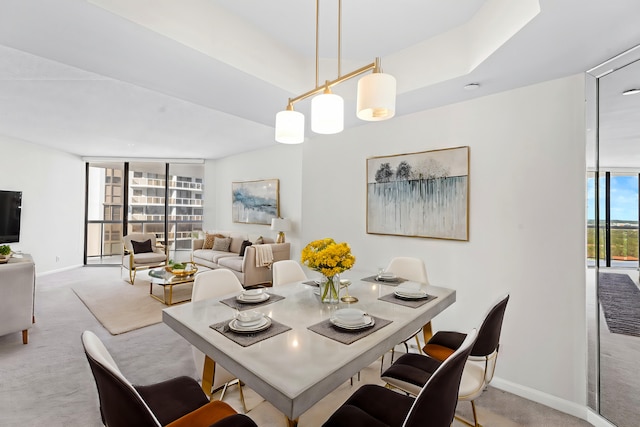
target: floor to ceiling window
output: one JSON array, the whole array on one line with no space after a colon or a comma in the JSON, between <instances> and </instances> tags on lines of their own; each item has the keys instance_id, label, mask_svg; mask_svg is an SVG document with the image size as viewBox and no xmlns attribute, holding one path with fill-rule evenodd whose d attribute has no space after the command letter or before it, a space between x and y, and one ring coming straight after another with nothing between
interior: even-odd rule
<instances>
[{"instance_id":1,"label":"floor to ceiling window","mask_svg":"<svg viewBox=\"0 0 640 427\"><path fill-rule=\"evenodd\" d=\"M112 265L120 263L123 251L122 238L124 234L137 233L151 233L155 235L158 242L165 244L170 257L182 261L189 259L192 236L202 228L203 194L203 163L132 162L112 163L87 163L87 211L85 265Z\"/></svg>"}]
</instances>

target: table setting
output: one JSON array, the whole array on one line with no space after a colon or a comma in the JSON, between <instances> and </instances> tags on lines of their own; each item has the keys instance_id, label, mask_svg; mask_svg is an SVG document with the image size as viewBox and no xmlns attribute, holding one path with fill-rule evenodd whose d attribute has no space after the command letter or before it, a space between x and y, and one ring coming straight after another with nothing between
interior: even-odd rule
<instances>
[{"instance_id":1,"label":"table setting","mask_svg":"<svg viewBox=\"0 0 640 427\"><path fill-rule=\"evenodd\" d=\"M220 300L220 302L236 310L249 310L259 306L270 304L284 299L284 297L280 295L271 292L267 292L265 287L261 286L243 290L239 295Z\"/></svg>"},{"instance_id":2,"label":"table setting","mask_svg":"<svg viewBox=\"0 0 640 427\"><path fill-rule=\"evenodd\" d=\"M421 306L436 298L436 296L428 294L426 290L427 289L426 285L416 282L406 281L397 285L397 286L392 293L384 295L379 298L380 300L409 307L416 308Z\"/></svg>"},{"instance_id":3,"label":"table setting","mask_svg":"<svg viewBox=\"0 0 640 427\"><path fill-rule=\"evenodd\" d=\"M275 321L268 316L258 311L251 310L249 311L237 311L234 317L211 325L210 327L240 345L246 347L290 330L291 328L279 322Z\"/></svg>"}]
</instances>

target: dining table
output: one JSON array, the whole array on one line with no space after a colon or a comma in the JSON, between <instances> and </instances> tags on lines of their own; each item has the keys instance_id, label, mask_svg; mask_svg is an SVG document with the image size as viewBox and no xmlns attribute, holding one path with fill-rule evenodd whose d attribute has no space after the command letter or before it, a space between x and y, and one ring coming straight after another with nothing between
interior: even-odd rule
<instances>
[{"instance_id":1,"label":"dining table","mask_svg":"<svg viewBox=\"0 0 640 427\"><path fill-rule=\"evenodd\" d=\"M319 288L314 280L302 281L263 289L271 297L260 303L239 303L236 294L172 306L163 310L162 321L206 355L205 372L218 363L284 414L289 426L296 426L301 415L343 383L374 362L388 351L424 326L430 333L430 321L457 300L455 290L431 285L423 287L429 296L422 301L408 301L395 297L396 283L375 280L375 276L366 272L349 270L341 275L342 283L351 283L340 292L355 297L358 302L331 304L321 302ZM248 334L237 334L226 326L243 310L258 311L270 319L270 327L264 331ZM346 308L356 308L363 311L375 321L373 327L354 330L336 328L331 319L337 311ZM203 390L211 394L211 381L203 381Z\"/></svg>"}]
</instances>

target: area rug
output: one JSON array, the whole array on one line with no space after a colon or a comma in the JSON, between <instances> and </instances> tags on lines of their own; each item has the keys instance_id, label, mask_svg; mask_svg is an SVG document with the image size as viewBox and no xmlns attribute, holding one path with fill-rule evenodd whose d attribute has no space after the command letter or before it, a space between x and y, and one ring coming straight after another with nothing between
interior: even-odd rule
<instances>
[{"instance_id":1,"label":"area rug","mask_svg":"<svg viewBox=\"0 0 640 427\"><path fill-rule=\"evenodd\" d=\"M87 282L73 286L73 290L80 299L97 319L112 335L116 335L162 322L162 309L168 307L151 297L149 293L149 281L138 278L133 286L124 280L106 282ZM192 287L191 283L173 287L173 301L180 301L190 298ZM162 286L153 286L154 295L162 296Z\"/></svg>"},{"instance_id":2,"label":"area rug","mask_svg":"<svg viewBox=\"0 0 640 427\"><path fill-rule=\"evenodd\" d=\"M640 291L633 281L627 274L611 273L599 273L599 297L602 308L604 312L605 319L610 332L615 333L640 337Z\"/></svg>"}]
</instances>

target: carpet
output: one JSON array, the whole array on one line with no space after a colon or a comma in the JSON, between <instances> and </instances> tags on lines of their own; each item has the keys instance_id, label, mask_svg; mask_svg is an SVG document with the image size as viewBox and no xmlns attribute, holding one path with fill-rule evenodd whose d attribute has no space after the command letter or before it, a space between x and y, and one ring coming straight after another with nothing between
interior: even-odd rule
<instances>
[{"instance_id":1,"label":"carpet","mask_svg":"<svg viewBox=\"0 0 640 427\"><path fill-rule=\"evenodd\" d=\"M138 277L133 286L125 281L95 282L88 282L74 285L72 289L79 298L96 318L112 335L116 335L162 322L162 310L168 306L156 300L149 295L149 281ZM179 301L191 298L192 284L186 284L173 287L173 301ZM154 295L162 297L162 286L153 286Z\"/></svg>"},{"instance_id":2,"label":"carpet","mask_svg":"<svg viewBox=\"0 0 640 427\"><path fill-rule=\"evenodd\" d=\"M599 273L599 298L604 314L605 319L610 332L615 333L640 337L640 291L633 281L627 274L611 273Z\"/></svg>"}]
</instances>

